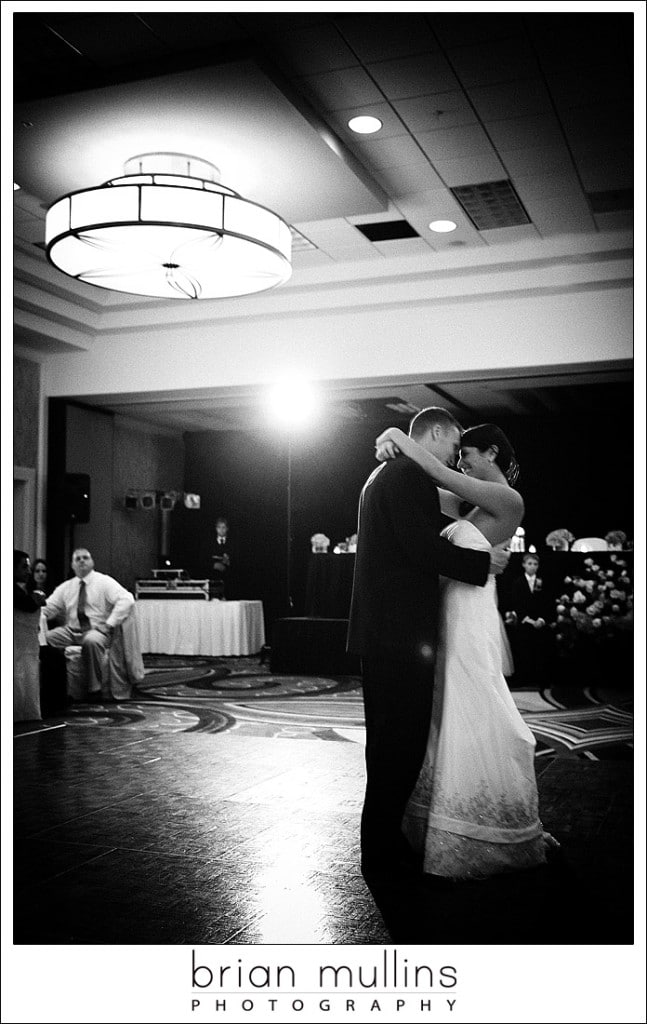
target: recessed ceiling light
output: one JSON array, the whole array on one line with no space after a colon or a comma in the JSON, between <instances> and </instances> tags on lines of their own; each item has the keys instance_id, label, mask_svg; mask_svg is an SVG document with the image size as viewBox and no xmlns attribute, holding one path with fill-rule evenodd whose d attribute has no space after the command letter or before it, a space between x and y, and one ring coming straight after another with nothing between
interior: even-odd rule
<instances>
[{"instance_id":1,"label":"recessed ceiling light","mask_svg":"<svg viewBox=\"0 0 647 1024\"><path fill-rule=\"evenodd\" d=\"M383 127L382 123L377 117L371 116L358 116L350 119L348 125L353 132L360 134L371 134L378 131Z\"/></svg>"},{"instance_id":2,"label":"recessed ceiling light","mask_svg":"<svg viewBox=\"0 0 647 1024\"><path fill-rule=\"evenodd\" d=\"M458 227L455 222L448 220L438 220L430 223L429 228L433 231L439 233L445 233L453 231Z\"/></svg>"}]
</instances>

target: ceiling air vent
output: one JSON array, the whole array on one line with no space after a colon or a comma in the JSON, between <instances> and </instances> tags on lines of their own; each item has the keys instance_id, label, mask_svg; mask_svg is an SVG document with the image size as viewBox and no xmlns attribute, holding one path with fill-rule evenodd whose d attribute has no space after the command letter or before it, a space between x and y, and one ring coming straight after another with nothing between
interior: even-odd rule
<instances>
[{"instance_id":1,"label":"ceiling air vent","mask_svg":"<svg viewBox=\"0 0 647 1024\"><path fill-rule=\"evenodd\" d=\"M398 220L394 221L386 221L364 224L358 224L354 226L371 242L378 242L419 237L418 233L406 220Z\"/></svg>"},{"instance_id":2,"label":"ceiling air vent","mask_svg":"<svg viewBox=\"0 0 647 1024\"><path fill-rule=\"evenodd\" d=\"M478 231L517 226L530 223L530 219L510 181L501 180L491 182L455 187L450 189Z\"/></svg>"},{"instance_id":3,"label":"ceiling air vent","mask_svg":"<svg viewBox=\"0 0 647 1024\"><path fill-rule=\"evenodd\" d=\"M625 189L602 191L586 193L593 213L605 213L612 212L629 211L633 210L633 203L634 199L633 188L625 188Z\"/></svg>"}]
</instances>

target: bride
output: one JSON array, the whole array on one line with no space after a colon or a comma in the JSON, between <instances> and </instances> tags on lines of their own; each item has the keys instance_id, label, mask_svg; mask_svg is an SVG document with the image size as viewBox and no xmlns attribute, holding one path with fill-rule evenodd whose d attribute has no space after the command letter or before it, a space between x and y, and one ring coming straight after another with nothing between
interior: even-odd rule
<instances>
[{"instance_id":1,"label":"bride","mask_svg":"<svg viewBox=\"0 0 647 1024\"><path fill-rule=\"evenodd\" d=\"M495 579L492 575L484 588L444 578L442 584L431 728L424 762L405 814L402 829L413 848L423 856L423 871L433 875L457 878L479 878L541 864L546 861L546 846L555 841L545 834L538 816L538 798L534 766L535 739L516 708L502 672L501 629L496 600ZM459 547L487 550L511 537L522 520L525 504L513 486L519 471L511 445L502 430L490 423L467 429L462 435L458 472L445 466L437 458L397 428L389 428L375 442L380 462L401 454L417 462L439 485L442 513L456 521L442 532L444 537ZM463 501L474 507L461 519Z\"/></svg>"}]
</instances>

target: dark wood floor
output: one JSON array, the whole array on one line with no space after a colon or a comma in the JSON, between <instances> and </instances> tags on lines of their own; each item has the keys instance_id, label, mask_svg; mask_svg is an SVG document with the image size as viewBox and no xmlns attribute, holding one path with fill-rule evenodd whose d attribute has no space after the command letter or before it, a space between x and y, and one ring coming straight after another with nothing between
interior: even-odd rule
<instances>
[{"instance_id":1,"label":"dark wood floor","mask_svg":"<svg viewBox=\"0 0 647 1024\"><path fill-rule=\"evenodd\" d=\"M363 749L360 743L246 735L239 732L200 733L92 727L88 724L19 732L15 739L15 942L34 944L178 944L451 942L456 943L631 943L632 894L631 889L632 769L630 761L567 756L537 759L542 822L562 843L561 858L547 869L486 883L448 883L437 890L392 879L394 883L370 892L358 870L358 835L363 786Z\"/></svg>"}]
</instances>

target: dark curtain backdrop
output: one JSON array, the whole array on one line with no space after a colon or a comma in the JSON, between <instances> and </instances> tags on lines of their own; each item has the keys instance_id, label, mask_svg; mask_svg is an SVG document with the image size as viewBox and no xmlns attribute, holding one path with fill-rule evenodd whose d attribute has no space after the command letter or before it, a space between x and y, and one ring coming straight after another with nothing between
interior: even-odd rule
<instances>
[{"instance_id":1,"label":"dark curtain backdrop","mask_svg":"<svg viewBox=\"0 0 647 1024\"><path fill-rule=\"evenodd\" d=\"M227 515L238 553L234 590L229 596L263 599L268 627L276 616L287 614L287 501L288 445L285 436L270 431L186 433L185 437L185 490L201 494L202 503L200 511L176 510L173 515L173 563L199 576L209 575L217 515ZM571 416L496 418L514 445L522 469L518 486L526 502L526 540L542 550L547 532L564 526L577 536L604 536L610 529L621 529L633 536L633 414L630 389L625 390L624 401L576 411ZM291 585L295 615L303 614L310 535L321 530L331 539L331 546L355 531L358 500L362 485L374 467L373 444L375 436L388 425L406 426L408 421L392 413L378 420L328 422L291 441L292 574ZM480 420L464 415L463 426L473 425Z\"/></svg>"}]
</instances>

